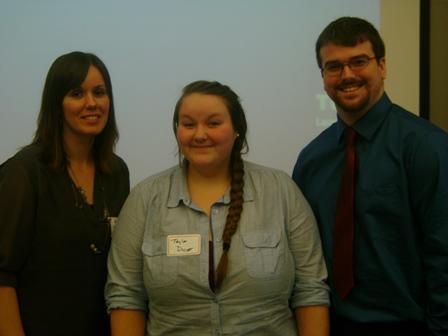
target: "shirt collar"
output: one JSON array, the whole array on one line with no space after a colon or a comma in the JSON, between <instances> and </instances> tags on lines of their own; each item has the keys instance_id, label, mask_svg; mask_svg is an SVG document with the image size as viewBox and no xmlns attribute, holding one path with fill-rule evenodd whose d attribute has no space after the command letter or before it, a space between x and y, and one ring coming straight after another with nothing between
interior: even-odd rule
<instances>
[{"instance_id":1,"label":"shirt collar","mask_svg":"<svg viewBox=\"0 0 448 336\"><path fill-rule=\"evenodd\" d=\"M373 105L371 109L352 125L352 128L361 136L366 139L370 141L383 122L389 110L392 105L391 101L385 92L384 92L381 98ZM337 126L336 124L337 139L338 143L340 142L342 137L345 130L348 126L338 117Z\"/></svg>"},{"instance_id":2,"label":"shirt collar","mask_svg":"<svg viewBox=\"0 0 448 336\"><path fill-rule=\"evenodd\" d=\"M168 198L167 207L172 208L179 206L181 202L188 206L190 206L192 202L188 190L186 176L186 169L184 164L184 167L177 167L171 177L170 189ZM244 180L244 201L253 201L253 186L250 179L246 178ZM230 188L217 203L230 204ZM245 175L249 172L246 168Z\"/></svg>"}]
</instances>

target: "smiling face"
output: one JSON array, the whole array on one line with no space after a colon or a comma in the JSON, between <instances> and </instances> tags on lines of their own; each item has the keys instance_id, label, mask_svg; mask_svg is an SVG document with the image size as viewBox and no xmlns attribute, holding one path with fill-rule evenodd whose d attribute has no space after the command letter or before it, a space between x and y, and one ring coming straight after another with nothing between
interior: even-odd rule
<instances>
[{"instance_id":1,"label":"smiling face","mask_svg":"<svg viewBox=\"0 0 448 336\"><path fill-rule=\"evenodd\" d=\"M223 99L217 96L213 95L198 93L193 93L188 95L184 98L180 107L176 134L179 148L189 163L189 169L194 169L203 173L212 174L218 172L228 172L233 147L237 134L233 126L228 108Z\"/></svg>"},{"instance_id":2,"label":"smiling face","mask_svg":"<svg viewBox=\"0 0 448 336\"><path fill-rule=\"evenodd\" d=\"M76 138L94 139L96 135L102 132L108 120L110 102L104 79L99 70L95 66L90 66L86 77L80 87L70 90L64 97L62 102L63 116L63 137L67 140Z\"/></svg>"},{"instance_id":3,"label":"smiling face","mask_svg":"<svg viewBox=\"0 0 448 336\"><path fill-rule=\"evenodd\" d=\"M345 66L341 74L336 76L328 76L323 73L324 88L329 97L333 100L337 108L338 114L346 124L351 125L369 110L381 97L384 91L384 85L383 81L386 77L386 70L385 59L381 58L378 63L375 59L370 61L367 67L353 72L348 66ZM323 66L329 63L338 63L345 64L354 59L361 56L366 56L370 58L375 56L370 41L366 41L353 47L341 46L330 44L323 46L320 51Z\"/></svg>"}]
</instances>

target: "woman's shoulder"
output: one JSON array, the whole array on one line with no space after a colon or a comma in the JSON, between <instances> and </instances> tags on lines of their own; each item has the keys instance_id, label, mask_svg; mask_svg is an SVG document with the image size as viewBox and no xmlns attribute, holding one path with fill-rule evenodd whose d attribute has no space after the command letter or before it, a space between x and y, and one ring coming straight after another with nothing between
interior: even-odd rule
<instances>
[{"instance_id":1,"label":"woman's shoulder","mask_svg":"<svg viewBox=\"0 0 448 336\"><path fill-rule=\"evenodd\" d=\"M127 164L121 157L114 153L113 156L116 163L116 166L118 170L122 172L127 172L125 173L129 174L129 170Z\"/></svg>"},{"instance_id":2,"label":"woman's shoulder","mask_svg":"<svg viewBox=\"0 0 448 336\"><path fill-rule=\"evenodd\" d=\"M138 183L139 186L143 187L147 187L155 184L159 184L164 182L165 181L170 180L174 177L180 177L182 173L182 168L177 165L149 176Z\"/></svg>"},{"instance_id":3,"label":"woman's shoulder","mask_svg":"<svg viewBox=\"0 0 448 336\"><path fill-rule=\"evenodd\" d=\"M39 157L40 155L40 149L37 145L29 145L24 147L0 165L0 170L2 170L6 167L16 167L20 166L29 167L36 167L36 165L41 164Z\"/></svg>"},{"instance_id":4,"label":"woman's shoulder","mask_svg":"<svg viewBox=\"0 0 448 336\"><path fill-rule=\"evenodd\" d=\"M244 161L244 171L250 174L254 173L257 174L267 174L274 175L290 177L287 173L282 170L278 168L270 167L255 163L248 161Z\"/></svg>"},{"instance_id":5,"label":"woman's shoulder","mask_svg":"<svg viewBox=\"0 0 448 336\"><path fill-rule=\"evenodd\" d=\"M279 188L294 188L295 184L292 179L287 173L280 169L266 166L246 161L244 161L245 181L251 185L256 189L263 189L267 190L271 189L275 190Z\"/></svg>"},{"instance_id":6,"label":"woman's shoulder","mask_svg":"<svg viewBox=\"0 0 448 336\"><path fill-rule=\"evenodd\" d=\"M40 150L38 146L34 145L30 145L21 149L14 155L0 165L0 180L7 180L11 183L23 183L24 180L31 181L38 181L42 179L42 176L45 176L50 172L46 166L40 159Z\"/></svg>"},{"instance_id":7,"label":"woman's shoulder","mask_svg":"<svg viewBox=\"0 0 448 336\"><path fill-rule=\"evenodd\" d=\"M244 192L248 199L255 197L266 200L267 203L272 202L276 199L282 199L284 203L293 204L297 206L303 201L303 197L297 185L287 173L280 169L261 165L249 162L245 162L245 174L244 179L245 181Z\"/></svg>"}]
</instances>

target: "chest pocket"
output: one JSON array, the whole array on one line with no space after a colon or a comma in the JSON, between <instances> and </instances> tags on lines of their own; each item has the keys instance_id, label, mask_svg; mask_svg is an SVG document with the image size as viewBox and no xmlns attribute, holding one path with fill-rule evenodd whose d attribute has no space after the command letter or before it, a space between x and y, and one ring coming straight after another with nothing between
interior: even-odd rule
<instances>
[{"instance_id":1,"label":"chest pocket","mask_svg":"<svg viewBox=\"0 0 448 336\"><path fill-rule=\"evenodd\" d=\"M281 276L284 271L284 247L281 241L281 230L257 230L259 231L245 232L242 237L245 246L244 251L246 263L246 268L249 275L253 278L273 278Z\"/></svg>"},{"instance_id":2,"label":"chest pocket","mask_svg":"<svg viewBox=\"0 0 448 336\"><path fill-rule=\"evenodd\" d=\"M153 288L159 288L172 285L177 281L177 257L167 257L167 237L163 237L158 239L144 241L142 247L142 251L144 255L144 261L143 270L147 285Z\"/></svg>"}]
</instances>

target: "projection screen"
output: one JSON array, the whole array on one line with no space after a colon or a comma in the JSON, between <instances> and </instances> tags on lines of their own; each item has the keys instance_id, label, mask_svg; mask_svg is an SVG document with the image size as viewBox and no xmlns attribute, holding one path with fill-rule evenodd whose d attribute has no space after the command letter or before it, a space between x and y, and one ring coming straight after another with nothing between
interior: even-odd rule
<instances>
[{"instance_id":1,"label":"projection screen","mask_svg":"<svg viewBox=\"0 0 448 336\"><path fill-rule=\"evenodd\" d=\"M291 172L299 151L312 139L336 119L334 106L323 91L323 85L314 54L314 43L321 30L333 19L346 15L364 17L379 27L380 3L375 0L315 0L311 1L287 0L141 0L137 1L99 0L93 1L25 0L21 1L1 1L0 9L0 162L4 161L32 139L35 130L45 76L52 62L60 55L76 50L96 53L106 64L111 74L120 136L116 151L128 164L131 174L131 186L150 175L177 164L177 146L171 126L173 109L183 87L190 82L201 79L218 81L229 86L241 97L249 127L248 137L250 150L244 159Z\"/></svg>"}]
</instances>

